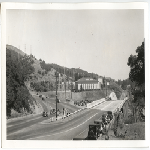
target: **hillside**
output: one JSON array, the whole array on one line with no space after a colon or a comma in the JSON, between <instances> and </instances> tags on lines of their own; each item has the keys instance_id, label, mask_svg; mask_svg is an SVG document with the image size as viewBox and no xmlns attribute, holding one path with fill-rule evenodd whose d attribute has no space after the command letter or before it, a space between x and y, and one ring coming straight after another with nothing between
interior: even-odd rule
<instances>
[{"instance_id":1,"label":"hillside","mask_svg":"<svg viewBox=\"0 0 150 150\"><path fill-rule=\"evenodd\" d=\"M32 59L33 63L31 65L33 66L34 70L29 76L27 82L26 80L26 85L28 89L32 89L38 91L44 92L51 91L55 90L55 84L56 80L55 73L56 71L59 72L60 76L59 77L59 82L60 84L65 81L66 81L68 84L70 80L75 81L83 77L90 77L96 79L97 79L99 75L94 73L90 73L82 69L78 68L68 68L57 64L49 63L45 63L45 61L41 59L36 59L33 55L29 55L30 59ZM8 45L7 44L7 49L17 52L19 55L23 56L26 54L14 46ZM114 81L110 83L110 87L117 87L117 88L116 92L118 92L118 93L117 96L119 98L121 89L118 91L119 88L115 82ZM66 85L66 88L69 89L71 85L67 84L69 85ZM111 78L109 78L109 81L111 81ZM116 85L111 85L111 83L114 84Z\"/></svg>"},{"instance_id":2,"label":"hillside","mask_svg":"<svg viewBox=\"0 0 150 150\"><path fill-rule=\"evenodd\" d=\"M86 71L79 68L69 68L55 64L51 63L52 64L46 63L44 62L46 61L39 59L40 60L36 59L33 55L30 55L30 57L33 61L32 66L34 67L34 71L33 73L29 75L29 78L27 82L26 80L26 85L27 85L29 89L30 85L31 84L35 84L36 88L38 85L38 90L40 85L42 90L45 89L44 91L53 90L55 89L55 82L56 78L55 77L55 73L56 71L60 73L60 77L59 78L60 82L63 82L64 80L69 81L69 80L76 81L81 78L84 77L92 77L96 79L97 79L98 75L93 73L89 73ZM13 46L9 45L6 45L7 49L17 52L19 55L23 56L26 54L23 52L19 49ZM31 88L35 89L34 87Z\"/></svg>"},{"instance_id":3,"label":"hillside","mask_svg":"<svg viewBox=\"0 0 150 150\"><path fill-rule=\"evenodd\" d=\"M11 45L6 45L6 49L12 50L18 53L23 56L24 54L25 56L25 53L16 47L15 47Z\"/></svg>"},{"instance_id":4,"label":"hillside","mask_svg":"<svg viewBox=\"0 0 150 150\"><path fill-rule=\"evenodd\" d=\"M23 55L23 56L19 54L15 51L10 50L8 46L6 49L6 97L7 115L8 117L11 116L11 111L14 110L20 113L25 112L33 113L32 112L31 105L33 105L34 101L34 100L30 94L29 91L26 86L25 83L28 79L29 75L34 72L34 69L32 65L33 61L32 60L29 56Z\"/></svg>"}]
</instances>

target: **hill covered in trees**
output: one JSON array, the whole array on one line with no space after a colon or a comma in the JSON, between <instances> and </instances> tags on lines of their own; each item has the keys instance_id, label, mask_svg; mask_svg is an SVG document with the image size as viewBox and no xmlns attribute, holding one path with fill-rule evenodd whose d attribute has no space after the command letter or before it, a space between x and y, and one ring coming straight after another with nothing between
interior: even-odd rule
<instances>
[{"instance_id":1,"label":"hill covered in trees","mask_svg":"<svg viewBox=\"0 0 150 150\"><path fill-rule=\"evenodd\" d=\"M40 59L41 68L45 70L46 73L51 70L52 67L54 69L61 74L65 74L67 77L71 77L74 81L76 81L81 78L84 77L92 77L96 79L98 75L98 74L93 73L89 73L86 71L82 69L78 68L69 68L55 64L51 63L52 64L46 63L45 63L44 59L43 61Z\"/></svg>"},{"instance_id":2,"label":"hill covered in trees","mask_svg":"<svg viewBox=\"0 0 150 150\"><path fill-rule=\"evenodd\" d=\"M30 56L24 55L22 55L16 52L9 49L9 47L7 47L6 50L6 104L7 116L10 116L11 114L11 110L13 109L19 113L24 111L29 112L31 112L30 105L32 105L34 100L30 94L29 91L26 86L25 83L28 79L30 74L34 72L34 67L32 66L33 62L33 61Z\"/></svg>"},{"instance_id":3,"label":"hill covered in trees","mask_svg":"<svg viewBox=\"0 0 150 150\"><path fill-rule=\"evenodd\" d=\"M122 80L118 80L116 83L124 90L126 90L130 84L131 88L135 88L135 83L133 82L128 78L129 79Z\"/></svg>"}]
</instances>

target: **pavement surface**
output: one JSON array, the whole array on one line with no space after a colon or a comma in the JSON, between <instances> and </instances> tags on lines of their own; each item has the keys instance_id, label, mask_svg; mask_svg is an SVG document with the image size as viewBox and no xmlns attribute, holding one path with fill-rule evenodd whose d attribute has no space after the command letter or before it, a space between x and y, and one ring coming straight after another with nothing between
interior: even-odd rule
<instances>
[{"instance_id":1,"label":"pavement surface","mask_svg":"<svg viewBox=\"0 0 150 150\"><path fill-rule=\"evenodd\" d=\"M62 110L64 107L67 108L68 112L73 113L73 114L68 117L64 119L60 118L59 120L52 122L51 123L51 118L54 117L55 119L55 115L50 115L47 117L42 117L42 114L40 114L32 116L20 118L7 122L7 140L71 140L79 138L81 140L86 138L87 137L89 124L93 124L95 120L101 118L102 114L106 111L110 110L111 111L115 110L120 104L123 101L119 100L115 100L117 101L106 101L99 105L90 109L84 109L78 112L76 111L80 108L78 108L66 102L62 102L58 103L58 109ZM47 99L44 101L42 101L41 105L43 105L48 112L51 109L56 107L55 103L55 99Z\"/></svg>"}]
</instances>

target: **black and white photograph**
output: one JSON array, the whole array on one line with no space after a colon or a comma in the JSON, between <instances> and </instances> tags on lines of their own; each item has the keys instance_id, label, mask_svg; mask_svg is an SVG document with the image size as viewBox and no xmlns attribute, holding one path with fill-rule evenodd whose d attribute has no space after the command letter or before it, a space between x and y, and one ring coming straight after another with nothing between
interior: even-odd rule
<instances>
[{"instance_id":1,"label":"black and white photograph","mask_svg":"<svg viewBox=\"0 0 150 150\"><path fill-rule=\"evenodd\" d=\"M75 9L70 7L69 9L33 9L6 9L6 34L5 38L6 42L5 56L6 70L6 94L5 98L6 116L6 141L16 140L49 141L59 140L64 141L97 141L98 143L104 141L129 141L146 140L145 117L145 106L146 102L145 95L145 41L147 40L145 36L144 9L113 9Z\"/></svg>"}]
</instances>

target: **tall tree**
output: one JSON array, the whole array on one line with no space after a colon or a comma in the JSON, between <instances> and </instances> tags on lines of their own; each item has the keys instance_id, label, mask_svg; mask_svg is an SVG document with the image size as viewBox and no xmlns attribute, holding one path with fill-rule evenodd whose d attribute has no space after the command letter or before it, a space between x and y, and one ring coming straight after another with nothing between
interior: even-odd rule
<instances>
[{"instance_id":1,"label":"tall tree","mask_svg":"<svg viewBox=\"0 0 150 150\"><path fill-rule=\"evenodd\" d=\"M129 59L128 60L128 66L130 66L130 68L129 79L134 82L135 82L136 86L140 87L140 88L136 90L137 89L133 89L132 92L132 93L134 96L131 102L132 104L131 106L133 107L132 110L135 122L138 120L138 115L136 114L140 114L140 109L145 107L145 65L144 50L145 52L144 46L144 42L142 42L142 45L138 47L137 47L136 51L137 55L130 55Z\"/></svg>"},{"instance_id":2,"label":"tall tree","mask_svg":"<svg viewBox=\"0 0 150 150\"><path fill-rule=\"evenodd\" d=\"M142 42L142 45L138 47L137 47L136 51L137 55L130 55L130 57L128 59L128 63L127 63L130 68L129 79L134 82L138 85L140 86L141 85L145 83L145 66L144 51L144 42Z\"/></svg>"}]
</instances>

